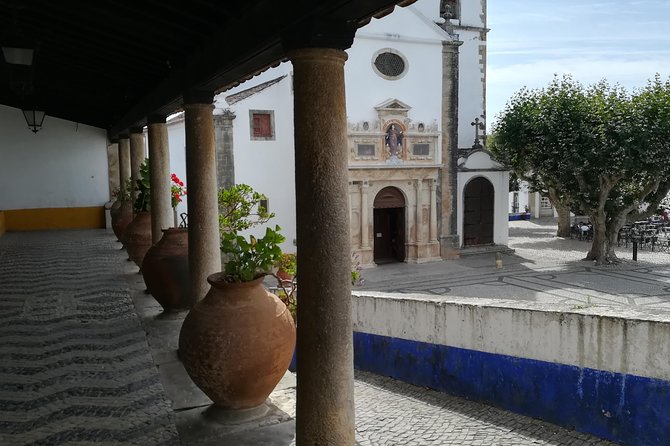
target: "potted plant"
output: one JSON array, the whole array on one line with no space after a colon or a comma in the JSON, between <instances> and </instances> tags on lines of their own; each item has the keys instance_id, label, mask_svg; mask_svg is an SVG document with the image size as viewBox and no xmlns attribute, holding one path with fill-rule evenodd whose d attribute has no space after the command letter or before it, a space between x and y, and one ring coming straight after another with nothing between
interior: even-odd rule
<instances>
[{"instance_id":1,"label":"potted plant","mask_svg":"<svg viewBox=\"0 0 670 446\"><path fill-rule=\"evenodd\" d=\"M167 312L186 310L194 305L190 295L190 284L188 260L188 227L183 227L163 229L163 235L160 240L147 251L142 264L142 272L147 289L163 308ZM183 197L187 192L183 182L174 174L171 174L171 204L173 209L181 202Z\"/></svg>"},{"instance_id":2,"label":"potted plant","mask_svg":"<svg viewBox=\"0 0 670 446\"><path fill-rule=\"evenodd\" d=\"M263 237L243 236L236 231L222 232L221 249L226 262L223 271L209 276L208 281L212 286L204 299L194 305L184 321L179 338L180 357L188 374L196 385L218 406L228 409L246 409L255 407L263 403L279 381L288 367L295 344L295 324L286 306L263 286L263 279L271 270L281 256L280 245L284 240L279 227L267 228ZM243 210L233 218L223 219L228 228L243 227L254 212L254 208L247 201L235 209ZM236 196L245 200L254 195L240 194Z\"/></svg>"},{"instance_id":3,"label":"potted plant","mask_svg":"<svg viewBox=\"0 0 670 446\"><path fill-rule=\"evenodd\" d=\"M123 241L123 237L128 225L133 221L133 210L131 197L132 185L132 180L128 179L124 184L122 184L112 192L112 198L115 200L110 209L110 214L112 222L112 228L114 233L119 241Z\"/></svg>"},{"instance_id":4,"label":"potted plant","mask_svg":"<svg viewBox=\"0 0 670 446\"><path fill-rule=\"evenodd\" d=\"M150 181L149 160L146 158L140 167L140 178L138 178L135 185L136 197L133 207L136 216L128 226L124 238L124 243L128 252L129 258L141 268L144 257L152 243L151 228L150 199Z\"/></svg>"}]
</instances>

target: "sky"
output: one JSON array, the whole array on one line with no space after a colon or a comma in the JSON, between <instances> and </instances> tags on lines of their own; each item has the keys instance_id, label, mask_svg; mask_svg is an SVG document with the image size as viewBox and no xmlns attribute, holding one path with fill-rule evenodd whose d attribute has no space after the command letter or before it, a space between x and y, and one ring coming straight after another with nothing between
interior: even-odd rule
<instances>
[{"instance_id":1,"label":"sky","mask_svg":"<svg viewBox=\"0 0 670 446\"><path fill-rule=\"evenodd\" d=\"M549 84L555 74L569 73L577 80L586 85L606 79L611 83L618 83L629 90L644 86L658 71L665 80L670 76L670 0L492 0L488 0L488 26L490 30L487 37L487 115L489 123L493 123L497 114L503 110L508 99L522 87L541 88Z\"/></svg>"}]
</instances>

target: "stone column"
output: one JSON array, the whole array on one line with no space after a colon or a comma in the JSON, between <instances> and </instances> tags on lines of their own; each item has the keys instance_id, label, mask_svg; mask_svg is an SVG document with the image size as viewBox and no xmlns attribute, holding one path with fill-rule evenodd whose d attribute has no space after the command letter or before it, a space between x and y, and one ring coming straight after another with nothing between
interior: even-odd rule
<instances>
[{"instance_id":1,"label":"stone column","mask_svg":"<svg viewBox=\"0 0 670 446\"><path fill-rule=\"evenodd\" d=\"M460 241L458 236L457 219L457 171L458 149L458 97L459 75L459 46L464 42L458 41L443 41L442 59L443 63L442 96L442 167L440 171L440 181L438 194L441 205L439 209L441 257L445 259L451 259L458 258L460 254Z\"/></svg>"},{"instance_id":2,"label":"stone column","mask_svg":"<svg viewBox=\"0 0 670 446\"><path fill-rule=\"evenodd\" d=\"M216 151L217 185L218 189L232 187L235 183L234 156L233 133L233 121L236 116L231 110L224 110L222 114L214 116Z\"/></svg>"},{"instance_id":3,"label":"stone column","mask_svg":"<svg viewBox=\"0 0 670 446\"><path fill-rule=\"evenodd\" d=\"M131 177L134 189L138 179L140 178L140 166L145 159L144 140L143 129L140 127L136 127L130 129L130 153ZM133 193L133 202L136 198L136 193Z\"/></svg>"},{"instance_id":4,"label":"stone column","mask_svg":"<svg viewBox=\"0 0 670 446\"><path fill-rule=\"evenodd\" d=\"M430 222L429 243L437 242L437 210L436 185L434 180L430 180Z\"/></svg>"},{"instance_id":5,"label":"stone column","mask_svg":"<svg viewBox=\"0 0 670 446\"><path fill-rule=\"evenodd\" d=\"M288 52L294 71L294 100L297 232L297 257L300 268L300 303L298 307L297 374L297 395L296 442L297 446L322 445L355 446L353 376L353 350L351 310L351 246L348 204L348 158L343 142L346 138L346 114L344 72L344 62L348 56L340 49L318 47L295 49ZM333 42L326 37L317 35L316 40L323 38L327 44ZM351 40L355 30L351 27ZM343 30L348 28L344 25L338 28Z\"/></svg>"},{"instance_id":6,"label":"stone column","mask_svg":"<svg viewBox=\"0 0 670 446\"><path fill-rule=\"evenodd\" d=\"M107 148L108 172L108 184L109 188L110 198L111 200L112 192L120 186L119 182L120 178L119 163L119 157L118 140L112 140Z\"/></svg>"},{"instance_id":7,"label":"stone column","mask_svg":"<svg viewBox=\"0 0 670 446\"><path fill-rule=\"evenodd\" d=\"M415 227L415 242L418 244L423 242L422 232L422 204L423 180L416 180L415 184L416 192ZM417 252L417 258L418 256L418 250Z\"/></svg>"},{"instance_id":8,"label":"stone column","mask_svg":"<svg viewBox=\"0 0 670 446\"><path fill-rule=\"evenodd\" d=\"M211 274L221 271L221 260L218 221L217 183L216 172L216 149L214 133L213 102L213 92L195 92L184 94L184 108L186 155L186 170L188 190L188 221L189 263L192 299L194 303L202 299L210 288L206 278Z\"/></svg>"},{"instance_id":9,"label":"stone column","mask_svg":"<svg viewBox=\"0 0 670 446\"><path fill-rule=\"evenodd\" d=\"M158 243L162 236L162 229L170 228L173 224L173 213L171 203L171 188L168 135L165 116L148 116L148 144L150 164L150 199L152 218L152 244Z\"/></svg>"},{"instance_id":10,"label":"stone column","mask_svg":"<svg viewBox=\"0 0 670 446\"><path fill-rule=\"evenodd\" d=\"M130 144L128 135L120 135L118 144L119 158L119 166L120 186L124 189L126 186L127 180L131 178L131 167Z\"/></svg>"},{"instance_id":11,"label":"stone column","mask_svg":"<svg viewBox=\"0 0 670 446\"><path fill-rule=\"evenodd\" d=\"M361 217L360 226L361 241L360 247L366 249L369 247L369 237L368 230L369 226L368 221L368 190L369 186L366 182L362 182L360 186L361 212L360 217Z\"/></svg>"}]
</instances>

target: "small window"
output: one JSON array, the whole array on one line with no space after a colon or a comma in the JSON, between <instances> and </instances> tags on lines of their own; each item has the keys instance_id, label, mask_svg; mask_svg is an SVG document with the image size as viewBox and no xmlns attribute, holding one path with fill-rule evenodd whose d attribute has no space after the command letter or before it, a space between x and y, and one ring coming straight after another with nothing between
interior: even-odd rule
<instances>
[{"instance_id":1,"label":"small window","mask_svg":"<svg viewBox=\"0 0 670 446\"><path fill-rule=\"evenodd\" d=\"M543 209L551 209L552 207L550 200L546 197L542 197L540 203L540 208Z\"/></svg>"},{"instance_id":2,"label":"small window","mask_svg":"<svg viewBox=\"0 0 670 446\"><path fill-rule=\"evenodd\" d=\"M423 143L421 144L414 144L413 147L413 155L418 156L428 156L430 147L429 144Z\"/></svg>"},{"instance_id":3,"label":"small window","mask_svg":"<svg viewBox=\"0 0 670 446\"><path fill-rule=\"evenodd\" d=\"M275 140L274 127L274 112L272 111L250 110L251 140Z\"/></svg>"},{"instance_id":4,"label":"small window","mask_svg":"<svg viewBox=\"0 0 670 446\"><path fill-rule=\"evenodd\" d=\"M358 144L357 147L357 152L358 156L374 156L375 154L375 145L373 144Z\"/></svg>"}]
</instances>

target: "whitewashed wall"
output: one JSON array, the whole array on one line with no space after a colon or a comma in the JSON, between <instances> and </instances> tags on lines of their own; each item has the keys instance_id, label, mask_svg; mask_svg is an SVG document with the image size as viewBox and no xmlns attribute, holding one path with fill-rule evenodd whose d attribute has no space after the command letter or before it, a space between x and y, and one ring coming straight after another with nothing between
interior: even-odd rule
<instances>
[{"instance_id":1,"label":"whitewashed wall","mask_svg":"<svg viewBox=\"0 0 670 446\"><path fill-rule=\"evenodd\" d=\"M276 215L267 225L279 225L286 240L282 245L282 250L286 252L295 252L296 229L293 106L291 64L285 63L278 67L270 70L217 97L217 108L228 107L237 116L233 121L233 135L235 174L235 184L246 183L268 197L270 211ZM274 110L275 139L267 141L259 140L251 140L251 127L249 110ZM224 97L283 75L287 75L281 81L241 101L229 106L225 102ZM258 227L248 232L263 236L265 227Z\"/></svg>"},{"instance_id":2,"label":"whitewashed wall","mask_svg":"<svg viewBox=\"0 0 670 446\"><path fill-rule=\"evenodd\" d=\"M107 139L105 130L55 118L47 115L42 130L35 134L29 130L20 109L0 105L0 188L3 192L0 196L0 210L46 208L102 206L109 198L107 151Z\"/></svg>"},{"instance_id":3,"label":"whitewashed wall","mask_svg":"<svg viewBox=\"0 0 670 446\"><path fill-rule=\"evenodd\" d=\"M345 66L345 78L347 93L347 110L348 120L352 122L369 121L373 122L378 118L374 106L392 98L399 99L412 107L408 114L414 122L436 123L439 129L441 124L442 58L442 42L446 37L445 32L410 6L406 8L396 8L394 13L378 20L374 19L366 26L358 30L354 43L348 51L349 58ZM383 79L373 69L374 58L377 52L386 48L391 48L401 53L407 61L408 67L407 73L401 78L394 80Z\"/></svg>"},{"instance_id":4,"label":"whitewashed wall","mask_svg":"<svg viewBox=\"0 0 670 446\"><path fill-rule=\"evenodd\" d=\"M167 125L170 156L169 160L170 164L170 173L175 173L185 184L186 189L188 190L188 182L186 176L185 151L185 129L183 119L183 115L179 115L168 121ZM187 205L188 195L181 198L182 202L178 204L177 209L178 214L187 213Z\"/></svg>"}]
</instances>

